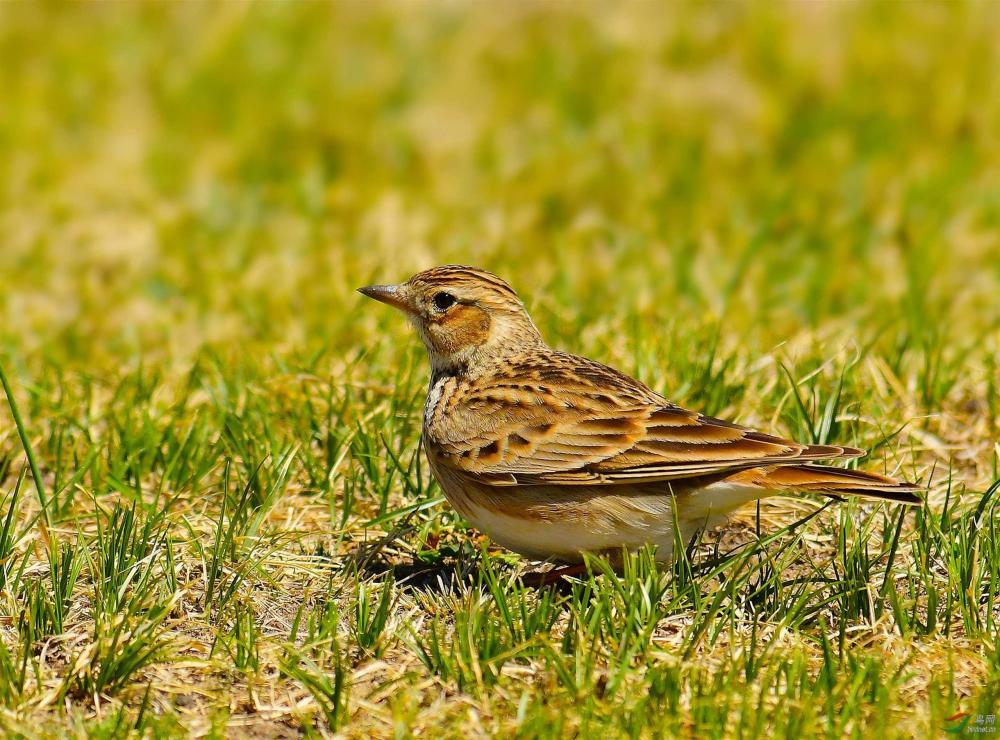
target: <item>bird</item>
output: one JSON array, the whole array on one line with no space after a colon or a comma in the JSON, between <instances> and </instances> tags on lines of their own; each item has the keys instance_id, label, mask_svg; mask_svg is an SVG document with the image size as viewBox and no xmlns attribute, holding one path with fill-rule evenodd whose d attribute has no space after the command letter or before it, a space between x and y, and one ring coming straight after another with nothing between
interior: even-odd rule
<instances>
[{"instance_id":1,"label":"bird","mask_svg":"<svg viewBox=\"0 0 1000 740\"><path fill-rule=\"evenodd\" d=\"M403 312L416 329L430 357L431 375L423 411L422 442L429 466L447 501L471 524L501 546L532 560L552 562L569 574L580 573L588 553L619 564L626 553L652 546L658 565L674 561L676 543L688 544L697 533L717 526L739 507L761 498L784 493L869 498L910 505L921 504L920 486L871 472L819 463L863 456L862 450L840 445L800 443L681 407L636 379L599 362L549 347L511 285L490 271L463 265L443 265L419 272L403 283L364 286L357 291Z\"/></svg>"}]
</instances>

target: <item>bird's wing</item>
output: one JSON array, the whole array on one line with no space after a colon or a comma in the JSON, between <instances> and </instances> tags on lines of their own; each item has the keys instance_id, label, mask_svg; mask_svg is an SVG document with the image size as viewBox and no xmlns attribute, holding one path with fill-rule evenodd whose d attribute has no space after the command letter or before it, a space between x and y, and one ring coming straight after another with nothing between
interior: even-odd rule
<instances>
[{"instance_id":1,"label":"bird's wing","mask_svg":"<svg viewBox=\"0 0 1000 740\"><path fill-rule=\"evenodd\" d=\"M566 355L587 365L546 364L542 370L524 370L485 382L480 381L446 399L451 408L428 423L434 453L443 463L496 485L626 483L681 479L765 466L861 456L861 451L846 447L802 444L690 411L673 404L639 383L607 367Z\"/></svg>"}]
</instances>

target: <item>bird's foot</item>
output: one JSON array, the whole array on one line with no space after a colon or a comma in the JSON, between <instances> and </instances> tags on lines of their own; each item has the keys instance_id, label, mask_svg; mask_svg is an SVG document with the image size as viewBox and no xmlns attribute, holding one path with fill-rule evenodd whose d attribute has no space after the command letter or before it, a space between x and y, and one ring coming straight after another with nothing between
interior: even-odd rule
<instances>
[{"instance_id":1,"label":"bird's foot","mask_svg":"<svg viewBox=\"0 0 1000 740\"><path fill-rule=\"evenodd\" d=\"M522 583L528 587L535 588L539 588L559 583L565 577L581 575L587 572L586 564L576 564L559 567L546 571L535 571L527 573L521 576Z\"/></svg>"}]
</instances>

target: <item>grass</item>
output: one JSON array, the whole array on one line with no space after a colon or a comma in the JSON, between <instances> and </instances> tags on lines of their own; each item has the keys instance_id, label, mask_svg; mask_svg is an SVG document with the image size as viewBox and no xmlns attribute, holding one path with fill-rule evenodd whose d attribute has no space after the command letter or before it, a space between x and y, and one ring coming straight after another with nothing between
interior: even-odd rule
<instances>
[{"instance_id":1,"label":"grass","mask_svg":"<svg viewBox=\"0 0 1000 740\"><path fill-rule=\"evenodd\" d=\"M0 729L32 737L375 735L665 736L929 736L995 711L1000 695L1000 375L1000 210L997 9L989 4L630 5L515 5L502 13L467 5L69 5L9 4L0 15L3 168L0 186L0 361L7 404L0 406ZM926 505L911 510L860 502L772 499L705 534L669 572L657 573L649 552L630 558L621 577L595 559L588 575L557 589L525 589L518 577L534 566L494 547L447 507L418 449L427 364L412 330L396 315L355 295L354 288L453 260L488 267L513 282L551 344L619 366L682 404L819 443L832 439L872 451L861 465L928 485Z\"/></svg>"}]
</instances>

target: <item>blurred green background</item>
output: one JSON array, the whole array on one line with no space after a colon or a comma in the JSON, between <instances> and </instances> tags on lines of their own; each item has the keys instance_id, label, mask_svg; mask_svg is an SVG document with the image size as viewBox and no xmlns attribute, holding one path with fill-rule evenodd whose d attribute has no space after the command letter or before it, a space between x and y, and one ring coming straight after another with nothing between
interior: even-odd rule
<instances>
[{"instance_id":1,"label":"blurred green background","mask_svg":"<svg viewBox=\"0 0 1000 740\"><path fill-rule=\"evenodd\" d=\"M723 333L766 349L797 331L845 317L862 343L887 328L910 341L955 341L959 352L979 348L1000 319L1000 120L997 4L836 3L762 4L513 4L502 11L476 4L6 4L0 16L3 170L0 185L0 326L5 352L96 366L139 352L185 357L205 344L256 341L352 348L388 317L350 292L370 279L401 279L430 264L457 261L490 267L515 284L556 342L569 343L583 324L598 332L630 316L650 327L725 319Z\"/></svg>"}]
</instances>

